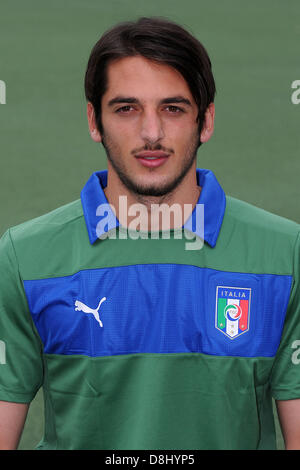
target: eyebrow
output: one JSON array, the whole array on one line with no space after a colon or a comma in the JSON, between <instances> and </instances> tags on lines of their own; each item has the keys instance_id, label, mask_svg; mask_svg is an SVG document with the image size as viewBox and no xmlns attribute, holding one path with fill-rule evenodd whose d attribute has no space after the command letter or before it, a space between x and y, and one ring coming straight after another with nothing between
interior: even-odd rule
<instances>
[{"instance_id":1,"label":"eyebrow","mask_svg":"<svg viewBox=\"0 0 300 470\"><path fill-rule=\"evenodd\" d=\"M108 106L112 106L115 104L125 103L134 104L138 104L139 102L138 98L121 96L116 96L116 97L112 99L108 102ZM189 106L192 106L191 102L188 99L181 96L172 96L174 97L169 97L165 98L160 101L160 104L169 104L173 103L180 104L185 104Z\"/></svg>"}]
</instances>

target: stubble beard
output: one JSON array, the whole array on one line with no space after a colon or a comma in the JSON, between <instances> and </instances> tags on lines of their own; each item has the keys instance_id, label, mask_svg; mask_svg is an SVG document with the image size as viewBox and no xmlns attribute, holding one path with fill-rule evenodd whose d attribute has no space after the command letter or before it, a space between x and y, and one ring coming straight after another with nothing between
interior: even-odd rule
<instances>
[{"instance_id":1,"label":"stubble beard","mask_svg":"<svg viewBox=\"0 0 300 470\"><path fill-rule=\"evenodd\" d=\"M133 179L124 166L119 160L117 155L117 151L104 130L102 133L102 144L105 150L108 159L124 186L138 199L150 197L161 198L161 202L167 197L174 192L174 191L180 184L193 165L197 157L197 151L200 145L199 134L198 132L194 134L182 160L182 165L180 170L176 176L172 180L158 186L152 185L146 185L140 184ZM145 150L162 150L160 143L153 146L149 145L145 145ZM167 158L173 158L171 156Z\"/></svg>"}]
</instances>

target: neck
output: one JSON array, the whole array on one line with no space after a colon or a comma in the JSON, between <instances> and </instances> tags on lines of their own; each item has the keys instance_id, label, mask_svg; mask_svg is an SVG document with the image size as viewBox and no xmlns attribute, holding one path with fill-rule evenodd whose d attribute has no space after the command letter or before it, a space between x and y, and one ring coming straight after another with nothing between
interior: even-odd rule
<instances>
[{"instance_id":1,"label":"neck","mask_svg":"<svg viewBox=\"0 0 300 470\"><path fill-rule=\"evenodd\" d=\"M120 180L117 174L108 168L108 174L107 185L104 191L107 199L114 210L116 216L123 227L130 228L134 228L141 231L154 231L167 230L181 228L190 216L200 196L201 188L197 185L196 168L187 173L187 174L180 184L172 191L162 196L146 196L134 193L127 188Z\"/></svg>"}]
</instances>

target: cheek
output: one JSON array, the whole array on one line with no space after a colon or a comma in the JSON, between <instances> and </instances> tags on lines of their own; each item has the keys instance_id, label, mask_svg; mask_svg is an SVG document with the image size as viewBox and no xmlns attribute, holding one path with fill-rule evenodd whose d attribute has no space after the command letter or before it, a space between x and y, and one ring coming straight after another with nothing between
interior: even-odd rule
<instances>
[{"instance_id":1,"label":"cheek","mask_svg":"<svg viewBox=\"0 0 300 470\"><path fill-rule=\"evenodd\" d=\"M104 140L108 150L113 157L118 159L122 159L126 157L134 145L128 133L124 130L119 128L116 130L109 129L109 131L104 127Z\"/></svg>"},{"instance_id":2,"label":"cheek","mask_svg":"<svg viewBox=\"0 0 300 470\"><path fill-rule=\"evenodd\" d=\"M178 120L174 119L173 122L169 122L165 123L165 137L166 141L172 140L172 142L183 148L184 147L189 146L192 141L199 138L199 133L198 126L196 122L189 119L184 120L182 119Z\"/></svg>"},{"instance_id":3,"label":"cheek","mask_svg":"<svg viewBox=\"0 0 300 470\"><path fill-rule=\"evenodd\" d=\"M116 123L114 120L109 120L103 121L103 125L106 135L109 135L112 142L120 146L126 145L131 141L137 140L139 135L138 130L137 122L132 119L131 120L127 119L118 119Z\"/></svg>"}]
</instances>

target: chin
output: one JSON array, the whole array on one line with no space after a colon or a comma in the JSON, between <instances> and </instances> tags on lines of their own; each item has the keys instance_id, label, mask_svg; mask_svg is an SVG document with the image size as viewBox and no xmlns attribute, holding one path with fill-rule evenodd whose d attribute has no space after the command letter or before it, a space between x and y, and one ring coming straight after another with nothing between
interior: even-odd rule
<instances>
[{"instance_id":1,"label":"chin","mask_svg":"<svg viewBox=\"0 0 300 470\"><path fill-rule=\"evenodd\" d=\"M129 188L137 194L142 196L146 196L159 197L164 196L174 190L178 184L178 180L174 179L170 181L166 181L166 178L162 178L160 182L159 181L153 182L132 182L131 188Z\"/></svg>"}]
</instances>

